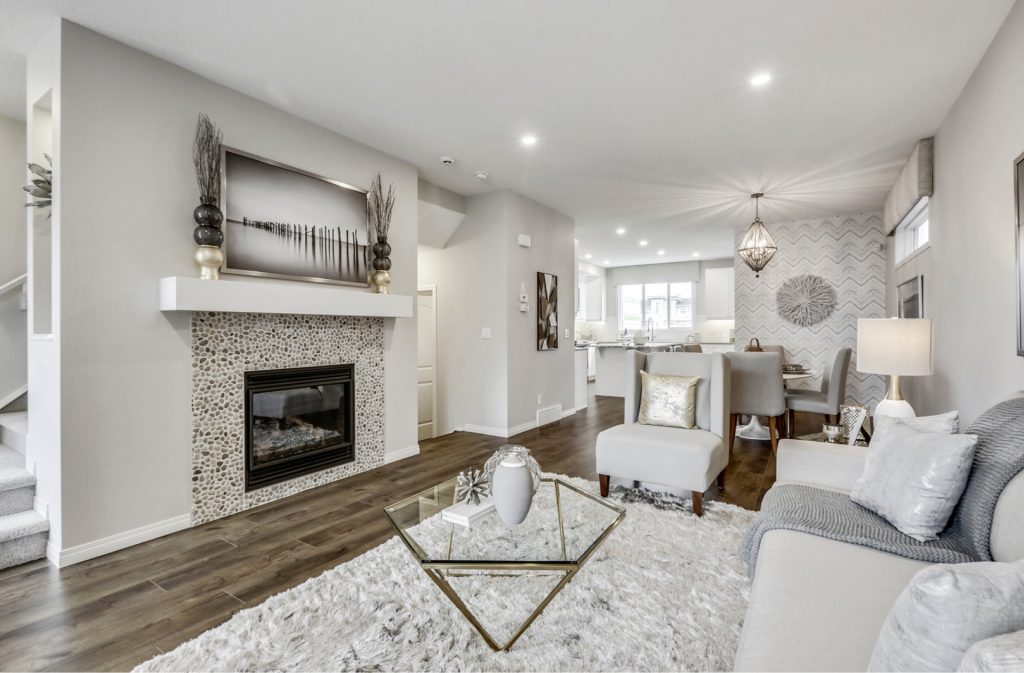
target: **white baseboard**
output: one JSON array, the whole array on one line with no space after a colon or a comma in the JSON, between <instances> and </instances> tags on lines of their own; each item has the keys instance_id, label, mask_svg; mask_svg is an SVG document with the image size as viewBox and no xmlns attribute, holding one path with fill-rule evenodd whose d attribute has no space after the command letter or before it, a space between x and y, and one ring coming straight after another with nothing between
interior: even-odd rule
<instances>
[{"instance_id":1,"label":"white baseboard","mask_svg":"<svg viewBox=\"0 0 1024 673\"><path fill-rule=\"evenodd\" d=\"M509 437L507 428L502 428L490 426L486 426L471 424L466 424L462 427L464 431L474 433L505 438Z\"/></svg>"},{"instance_id":2,"label":"white baseboard","mask_svg":"<svg viewBox=\"0 0 1024 673\"><path fill-rule=\"evenodd\" d=\"M65 567L132 546L191 527L192 523L192 514L188 513L141 527L62 550L57 549L51 542L47 546L47 558L59 568Z\"/></svg>"},{"instance_id":3,"label":"white baseboard","mask_svg":"<svg viewBox=\"0 0 1024 673\"><path fill-rule=\"evenodd\" d=\"M27 383L0 398L0 409L1 409L17 399L28 391L28 386Z\"/></svg>"},{"instance_id":4,"label":"white baseboard","mask_svg":"<svg viewBox=\"0 0 1024 673\"><path fill-rule=\"evenodd\" d=\"M562 417L565 418L574 415L579 411L586 409L586 405L582 405L584 406L569 409L563 412Z\"/></svg>"},{"instance_id":5,"label":"white baseboard","mask_svg":"<svg viewBox=\"0 0 1024 673\"><path fill-rule=\"evenodd\" d=\"M388 464L400 460L418 455L420 454L420 449L419 444L389 452L385 451L384 464Z\"/></svg>"},{"instance_id":6,"label":"white baseboard","mask_svg":"<svg viewBox=\"0 0 1024 673\"><path fill-rule=\"evenodd\" d=\"M510 437L523 432L537 428L537 424L536 421L530 421L508 428L507 431L506 437Z\"/></svg>"}]
</instances>

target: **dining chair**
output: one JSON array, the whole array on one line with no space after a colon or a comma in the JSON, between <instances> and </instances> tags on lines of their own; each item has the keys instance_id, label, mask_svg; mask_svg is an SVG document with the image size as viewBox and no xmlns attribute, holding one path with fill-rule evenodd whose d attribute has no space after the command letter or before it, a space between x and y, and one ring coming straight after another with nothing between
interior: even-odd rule
<instances>
[{"instance_id":1,"label":"dining chair","mask_svg":"<svg viewBox=\"0 0 1024 673\"><path fill-rule=\"evenodd\" d=\"M765 345L761 347L764 351L769 352L776 352L781 356L783 365L787 364L786 363L786 354L784 346L780 345Z\"/></svg>"},{"instance_id":2,"label":"dining chair","mask_svg":"<svg viewBox=\"0 0 1024 673\"><path fill-rule=\"evenodd\" d=\"M766 416L769 420L769 436L773 453L777 453L780 430L786 411L786 402L783 381L782 356L776 352L730 352L725 355L730 360L731 378L731 401L729 421L729 441L728 446L730 453L735 439L738 419L739 415Z\"/></svg>"},{"instance_id":3,"label":"dining chair","mask_svg":"<svg viewBox=\"0 0 1024 673\"><path fill-rule=\"evenodd\" d=\"M694 353L703 353L702 346L699 344L683 344L683 352Z\"/></svg>"},{"instance_id":4,"label":"dining chair","mask_svg":"<svg viewBox=\"0 0 1024 673\"><path fill-rule=\"evenodd\" d=\"M839 423L840 406L844 403L848 371L852 353L852 348L839 348L835 353L831 363L827 363L823 371L821 387L819 391L796 389L787 389L785 394L788 416L787 420L788 434L793 435L795 427L795 411L825 415L828 423Z\"/></svg>"}]
</instances>

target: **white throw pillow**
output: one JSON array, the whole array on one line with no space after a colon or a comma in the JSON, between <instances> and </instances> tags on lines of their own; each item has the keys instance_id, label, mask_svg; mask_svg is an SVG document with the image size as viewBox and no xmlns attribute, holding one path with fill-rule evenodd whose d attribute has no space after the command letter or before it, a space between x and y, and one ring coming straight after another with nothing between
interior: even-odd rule
<instances>
[{"instance_id":1,"label":"white throw pillow","mask_svg":"<svg viewBox=\"0 0 1024 673\"><path fill-rule=\"evenodd\" d=\"M989 638L976 643L969 648L959 664L958 671L965 673L975 672L986 673L1007 673L1024 671L1024 630L1022 630Z\"/></svg>"},{"instance_id":2,"label":"white throw pillow","mask_svg":"<svg viewBox=\"0 0 1024 673\"><path fill-rule=\"evenodd\" d=\"M961 662L967 650L976 643L994 636L1024 629L1024 563L981 562L975 563L931 565L919 571L899 596L882 627L869 666L868 671L954 671Z\"/></svg>"},{"instance_id":3,"label":"white throw pillow","mask_svg":"<svg viewBox=\"0 0 1024 673\"><path fill-rule=\"evenodd\" d=\"M936 432L948 434L959 433L959 415L958 411L952 411L942 414L920 417L902 418L880 417L889 420L896 420L912 428L921 432Z\"/></svg>"},{"instance_id":4,"label":"white throw pillow","mask_svg":"<svg viewBox=\"0 0 1024 673\"><path fill-rule=\"evenodd\" d=\"M935 540L945 527L965 488L972 464L977 436L928 432L919 432L897 419L883 417L879 430L873 438L862 475L851 493L852 500L884 518L903 533L920 541Z\"/></svg>"},{"instance_id":5,"label":"white throw pillow","mask_svg":"<svg viewBox=\"0 0 1024 673\"><path fill-rule=\"evenodd\" d=\"M656 374L641 371L642 392L638 420L638 424L674 427L689 429L696 428L696 410L697 384L701 380L699 376L676 376Z\"/></svg>"}]
</instances>

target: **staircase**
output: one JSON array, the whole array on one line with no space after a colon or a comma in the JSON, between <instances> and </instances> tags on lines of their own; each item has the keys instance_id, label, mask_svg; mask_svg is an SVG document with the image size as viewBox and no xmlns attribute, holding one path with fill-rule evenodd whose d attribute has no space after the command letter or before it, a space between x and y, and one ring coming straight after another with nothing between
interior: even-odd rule
<instances>
[{"instance_id":1,"label":"staircase","mask_svg":"<svg viewBox=\"0 0 1024 673\"><path fill-rule=\"evenodd\" d=\"M27 411L0 413L0 570L45 557L49 525L48 520L34 510L35 476L25 469L25 438L27 426Z\"/></svg>"}]
</instances>

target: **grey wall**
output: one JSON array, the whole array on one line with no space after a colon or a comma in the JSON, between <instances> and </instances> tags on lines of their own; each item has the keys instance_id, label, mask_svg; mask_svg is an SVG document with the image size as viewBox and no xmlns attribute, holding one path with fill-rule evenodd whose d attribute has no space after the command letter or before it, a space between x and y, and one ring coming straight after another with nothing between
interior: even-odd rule
<instances>
[{"instance_id":1,"label":"grey wall","mask_svg":"<svg viewBox=\"0 0 1024 673\"><path fill-rule=\"evenodd\" d=\"M437 286L438 399L439 433L462 429L500 434L535 420L537 409L561 403L564 411L574 408L573 370L573 326L575 283L573 220L513 192L504 190L466 198L467 216L444 249L419 247L419 283ZM558 274L560 342L557 352L536 352L536 271ZM521 283L525 283L531 306L528 313L519 313L518 298ZM517 238L521 232L532 236L531 248L518 247ZM480 338L482 328L491 328L491 339Z\"/></svg>"},{"instance_id":2,"label":"grey wall","mask_svg":"<svg viewBox=\"0 0 1024 673\"><path fill-rule=\"evenodd\" d=\"M0 286L26 272L27 256L25 203L27 195L18 187L27 183L25 164L26 152L26 124L0 115L0 185L4 185L0 192ZM25 384L27 380L27 313L21 310L21 288L0 296L0 400Z\"/></svg>"},{"instance_id":3,"label":"grey wall","mask_svg":"<svg viewBox=\"0 0 1024 673\"><path fill-rule=\"evenodd\" d=\"M190 511L191 453L189 316L162 314L158 309L158 278L171 275L194 276L191 212L198 198L191 163L191 145L196 115L205 111L224 130L226 144L365 188L377 171L395 185L397 197L392 228L392 293L415 295L417 174L412 166L149 55L65 21L60 42L60 136L75 139L60 146L61 211L58 331L61 397L59 415L64 549L178 518ZM416 445L415 325L412 320L387 320L384 333L385 451L398 451Z\"/></svg>"},{"instance_id":4,"label":"grey wall","mask_svg":"<svg viewBox=\"0 0 1024 673\"><path fill-rule=\"evenodd\" d=\"M930 248L897 270L890 269L888 287L890 312L895 312L895 285L920 273L924 275L925 316L935 319L935 375L908 380L903 391L920 414L957 409L968 423L988 407L1024 387L1024 359L1016 356L1016 322L1013 160L1024 150L1024 125L1020 116L1024 105L1024 89L1021 85L1021 64L1024 60L1024 4L1017 3L935 136L935 186L930 209Z\"/></svg>"},{"instance_id":5,"label":"grey wall","mask_svg":"<svg viewBox=\"0 0 1024 673\"><path fill-rule=\"evenodd\" d=\"M885 313L885 262L881 215L877 212L767 224L768 229L778 248L777 254L758 278L737 255L736 261L735 326L737 345L742 346L755 336L763 344L781 344L786 348L788 361L804 364L820 371L830 363L834 351L841 347L856 347L857 319L883 317ZM830 317L811 327L800 327L782 319L776 311L776 292L787 279L804 274L820 276L832 285L837 294L837 307ZM846 396L848 402L873 407L885 392L882 377L857 373L855 352L848 376ZM737 230L737 243L746 231L745 226ZM818 380L801 385L816 388Z\"/></svg>"},{"instance_id":6,"label":"grey wall","mask_svg":"<svg viewBox=\"0 0 1024 673\"><path fill-rule=\"evenodd\" d=\"M493 192L466 198L466 217L443 249L427 247L419 247L419 285L436 285L437 363L436 376L438 416L438 434L444 434L467 425L507 428L507 360L508 318L503 302L507 259L503 234L509 199L508 192ZM491 328L492 339L481 339L482 328Z\"/></svg>"},{"instance_id":7,"label":"grey wall","mask_svg":"<svg viewBox=\"0 0 1024 673\"><path fill-rule=\"evenodd\" d=\"M508 317L508 426L512 428L536 421L537 409L561 404L564 413L574 409L574 325L576 277L574 243L574 220L515 193L508 192L509 214L504 238L508 257L507 283L503 298ZM552 351L537 352L537 271L558 275L558 302L559 349ZM518 298L522 282L530 298L530 311L520 313ZM523 248L516 243L519 234L531 235L531 248Z\"/></svg>"}]
</instances>

